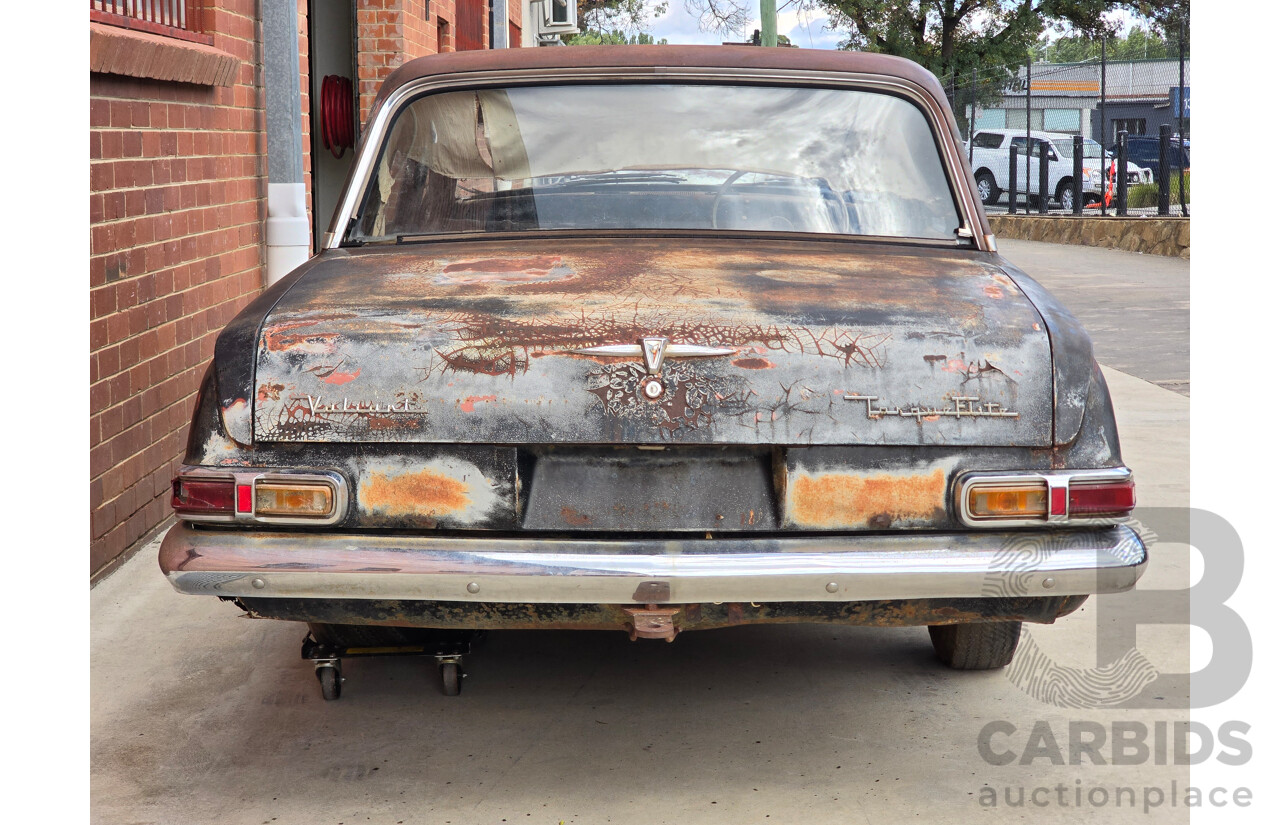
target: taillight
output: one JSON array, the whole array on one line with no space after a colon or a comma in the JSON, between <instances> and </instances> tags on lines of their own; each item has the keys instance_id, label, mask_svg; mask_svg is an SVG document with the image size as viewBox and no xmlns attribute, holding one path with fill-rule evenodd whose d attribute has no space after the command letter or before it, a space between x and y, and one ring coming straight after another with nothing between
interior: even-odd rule
<instances>
[{"instance_id":1,"label":"taillight","mask_svg":"<svg viewBox=\"0 0 1280 825\"><path fill-rule=\"evenodd\" d=\"M1126 467L1104 470L1055 471L1000 474L986 473L970 474L961 479L956 500L961 520L971 526L1024 526L1042 524L1068 523L1076 520L1124 518L1133 510L1136 503L1135 488L1130 471Z\"/></svg>"},{"instance_id":2,"label":"taillight","mask_svg":"<svg viewBox=\"0 0 1280 825\"><path fill-rule=\"evenodd\" d=\"M1125 516L1136 507L1136 494L1133 480L1116 483L1072 483L1069 487L1069 515L1074 518L1107 517Z\"/></svg>"},{"instance_id":3,"label":"taillight","mask_svg":"<svg viewBox=\"0 0 1280 825\"><path fill-rule=\"evenodd\" d=\"M233 479L219 480L207 480L178 476L173 482L172 508L179 516L219 516L230 517L234 516L235 484Z\"/></svg>"},{"instance_id":4,"label":"taillight","mask_svg":"<svg viewBox=\"0 0 1280 825\"><path fill-rule=\"evenodd\" d=\"M346 485L342 476L334 472L312 473L237 469L228 471L225 476L206 468L184 467L173 481L172 507L179 517L194 521L223 521L308 524L320 526L338 523L345 515L347 503Z\"/></svg>"}]
</instances>

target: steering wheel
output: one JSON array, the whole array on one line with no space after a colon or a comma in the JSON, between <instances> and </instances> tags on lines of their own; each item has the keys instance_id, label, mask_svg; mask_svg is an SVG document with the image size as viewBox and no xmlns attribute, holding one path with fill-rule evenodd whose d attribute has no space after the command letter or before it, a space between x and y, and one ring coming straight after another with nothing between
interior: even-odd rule
<instances>
[{"instance_id":1,"label":"steering wheel","mask_svg":"<svg viewBox=\"0 0 1280 825\"><path fill-rule=\"evenodd\" d=\"M722 200L728 189L738 180L748 173L745 169L733 173L720 185L713 200L711 208L711 223L713 229L719 229L718 222L718 214Z\"/></svg>"}]
</instances>

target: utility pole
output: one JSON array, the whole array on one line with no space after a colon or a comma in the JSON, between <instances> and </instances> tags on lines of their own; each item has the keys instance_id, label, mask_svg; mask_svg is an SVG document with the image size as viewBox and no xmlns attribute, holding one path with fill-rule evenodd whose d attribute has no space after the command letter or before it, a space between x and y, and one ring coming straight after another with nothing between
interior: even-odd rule
<instances>
[{"instance_id":1,"label":"utility pole","mask_svg":"<svg viewBox=\"0 0 1280 825\"><path fill-rule=\"evenodd\" d=\"M1100 214L1105 217L1107 213L1106 193L1108 188L1109 174L1106 153L1108 127L1106 109L1106 48L1107 32L1104 27L1101 40L1100 87L1100 118L1099 141L1102 148L1101 170L1103 179L1102 186L1103 197L1100 202Z\"/></svg>"},{"instance_id":2,"label":"utility pole","mask_svg":"<svg viewBox=\"0 0 1280 825\"><path fill-rule=\"evenodd\" d=\"M778 46L777 33L777 21L776 0L760 0L761 28L761 45L765 47L774 47Z\"/></svg>"}]
</instances>

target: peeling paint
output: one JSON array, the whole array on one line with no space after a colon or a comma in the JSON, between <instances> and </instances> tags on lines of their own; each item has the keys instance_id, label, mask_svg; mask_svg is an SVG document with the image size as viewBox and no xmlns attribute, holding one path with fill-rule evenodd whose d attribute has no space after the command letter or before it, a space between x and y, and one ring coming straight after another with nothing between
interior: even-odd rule
<instances>
[{"instance_id":1,"label":"peeling paint","mask_svg":"<svg viewBox=\"0 0 1280 825\"><path fill-rule=\"evenodd\" d=\"M447 264L434 279L434 283L442 285L453 284L479 285L484 284L509 284L557 282L572 278L577 274L557 256L545 255L522 258L511 258L499 257L465 261L458 261Z\"/></svg>"},{"instance_id":2,"label":"peeling paint","mask_svg":"<svg viewBox=\"0 0 1280 825\"><path fill-rule=\"evenodd\" d=\"M252 408L245 398L238 398L221 408L225 428L228 434L251 433L253 424L252 415Z\"/></svg>"}]
</instances>

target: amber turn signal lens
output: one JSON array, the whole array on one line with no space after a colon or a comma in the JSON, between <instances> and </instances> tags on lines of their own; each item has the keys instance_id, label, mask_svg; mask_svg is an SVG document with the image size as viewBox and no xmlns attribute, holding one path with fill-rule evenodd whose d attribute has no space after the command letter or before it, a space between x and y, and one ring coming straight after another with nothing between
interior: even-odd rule
<instances>
[{"instance_id":1,"label":"amber turn signal lens","mask_svg":"<svg viewBox=\"0 0 1280 825\"><path fill-rule=\"evenodd\" d=\"M274 516L298 518L325 518L333 514L334 498L332 487L322 484L291 484L279 482L259 482L255 489L255 516Z\"/></svg>"},{"instance_id":2,"label":"amber turn signal lens","mask_svg":"<svg viewBox=\"0 0 1280 825\"><path fill-rule=\"evenodd\" d=\"M974 485L968 492L968 509L970 517L976 519L1042 519L1047 517L1048 509L1047 485L1040 483L1018 484L1000 483L1002 484Z\"/></svg>"}]
</instances>

